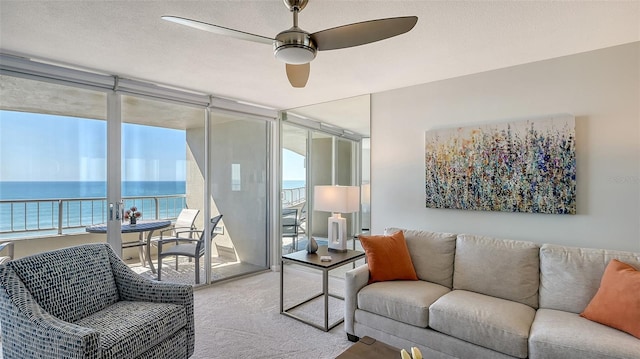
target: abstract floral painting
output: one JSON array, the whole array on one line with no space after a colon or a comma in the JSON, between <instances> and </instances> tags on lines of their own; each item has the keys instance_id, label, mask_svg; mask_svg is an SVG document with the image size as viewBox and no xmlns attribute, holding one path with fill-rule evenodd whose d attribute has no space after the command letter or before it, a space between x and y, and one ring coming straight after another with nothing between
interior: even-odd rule
<instances>
[{"instance_id":1,"label":"abstract floral painting","mask_svg":"<svg viewBox=\"0 0 640 359\"><path fill-rule=\"evenodd\" d=\"M561 214L576 214L575 118L569 114L536 119L478 126L426 131L425 137L426 207L433 208Z\"/></svg>"}]
</instances>

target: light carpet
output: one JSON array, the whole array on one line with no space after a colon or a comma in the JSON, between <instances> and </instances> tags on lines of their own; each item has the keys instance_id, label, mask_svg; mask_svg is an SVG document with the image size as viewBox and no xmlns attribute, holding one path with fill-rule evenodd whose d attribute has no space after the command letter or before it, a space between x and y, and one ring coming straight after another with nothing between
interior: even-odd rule
<instances>
[{"instance_id":1,"label":"light carpet","mask_svg":"<svg viewBox=\"0 0 640 359\"><path fill-rule=\"evenodd\" d=\"M280 294L279 290L280 272L266 272L259 274L195 290L194 295L195 333L196 331L194 359L240 359L244 358L259 359L285 358L324 359L334 358L353 344L347 340L342 323L327 333L311 326L280 314L279 303ZM319 273L311 273L296 266L287 265L285 269L285 309L308 298L321 291L321 277ZM319 298L293 311L296 315L312 320L318 324L323 325L323 300ZM331 298L329 317L331 323L342 317L344 310L343 301ZM344 285L343 279L331 277L329 284L330 292L342 296ZM2 355L0 341L0 359Z\"/></svg>"},{"instance_id":2,"label":"light carpet","mask_svg":"<svg viewBox=\"0 0 640 359\"><path fill-rule=\"evenodd\" d=\"M314 358L323 359L334 358L348 348L352 343L348 341L342 323L327 333L304 323L280 314L279 303L279 290L280 272L267 272L257 275L220 284L207 288L196 290L194 294L195 306L195 327L196 333L195 352L192 358L199 359L232 358ZM321 275L301 270L295 270L296 266L285 266L285 308L310 297L321 291ZM321 325L323 321L323 300L319 298L295 310L295 314L310 319ZM342 301L330 298L330 324L343 316L344 306ZM343 279L331 278L329 286L331 293L342 295L344 284Z\"/></svg>"}]
</instances>

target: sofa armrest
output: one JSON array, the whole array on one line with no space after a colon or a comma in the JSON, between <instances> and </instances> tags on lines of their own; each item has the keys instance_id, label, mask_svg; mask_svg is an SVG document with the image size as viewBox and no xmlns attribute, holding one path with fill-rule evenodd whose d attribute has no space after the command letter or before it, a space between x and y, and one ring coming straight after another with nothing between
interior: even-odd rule
<instances>
[{"instance_id":1,"label":"sofa armrest","mask_svg":"<svg viewBox=\"0 0 640 359\"><path fill-rule=\"evenodd\" d=\"M2 345L5 359L34 357L55 359L60 358L98 358L100 354L99 333L95 330L63 321L46 312L35 300L13 269L7 266L0 266L0 312L2 320Z\"/></svg>"},{"instance_id":2,"label":"sofa armrest","mask_svg":"<svg viewBox=\"0 0 640 359\"><path fill-rule=\"evenodd\" d=\"M369 274L368 264L362 265L345 273L345 294L344 298L345 310L344 318L345 330L347 334L354 335L354 329L355 311L357 308L357 295L360 290L368 284Z\"/></svg>"},{"instance_id":3,"label":"sofa armrest","mask_svg":"<svg viewBox=\"0 0 640 359\"><path fill-rule=\"evenodd\" d=\"M186 327L187 333L188 351L189 355L193 354L195 342L194 309L193 287L190 285L156 281L145 278L136 273L132 270L117 256L113 250L109 250L110 261L121 300L134 301L143 301L161 303L169 303L184 306L188 320Z\"/></svg>"}]
</instances>

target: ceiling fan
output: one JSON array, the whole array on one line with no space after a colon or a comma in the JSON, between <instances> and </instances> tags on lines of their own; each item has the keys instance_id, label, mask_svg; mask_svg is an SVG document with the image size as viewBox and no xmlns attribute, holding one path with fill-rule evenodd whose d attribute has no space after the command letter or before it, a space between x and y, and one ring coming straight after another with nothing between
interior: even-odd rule
<instances>
[{"instance_id":1,"label":"ceiling fan","mask_svg":"<svg viewBox=\"0 0 640 359\"><path fill-rule=\"evenodd\" d=\"M409 31L414 27L418 20L416 16L397 17L380 19L350 24L320 31L313 33L309 33L298 27L298 13L304 9L309 0L283 0L285 4L293 14L293 27L283 31L276 35L274 39L241 31L190 19L174 16L161 16L162 19L190 27L244 40L273 45L274 53L276 58L286 63L286 71L289 81L293 87L301 88L306 85L310 70L310 61L314 59L317 51L333 50L357 46L374 42L396 36Z\"/></svg>"}]
</instances>

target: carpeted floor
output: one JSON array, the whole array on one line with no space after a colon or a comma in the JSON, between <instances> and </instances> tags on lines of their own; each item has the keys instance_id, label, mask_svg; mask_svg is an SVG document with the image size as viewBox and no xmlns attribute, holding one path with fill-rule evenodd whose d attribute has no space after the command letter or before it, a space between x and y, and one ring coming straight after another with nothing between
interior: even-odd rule
<instances>
[{"instance_id":1,"label":"carpeted floor","mask_svg":"<svg viewBox=\"0 0 640 359\"><path fill-rule=\"evenodd\" d=\"M237 358L265 359L278 358L313 358L324 359L334 358L352 344L347 340L342 323L327 333L279 313L279 272L267 272L257 275L216 285L195 291L195 322L196 338L194 359ZM303 270L298 270L293 266L285 266L285 308L312 296L321 291L321 275ZM322 324L323 312L323 301L320 298L296 310L295 314ZM343 302L333 298L330 302L330 323L343 316ZM330 292L342 295L343 280L332 278L330 282Z\"/></svg>"},{"instance_id":2,"label":"carpeted floor","mask_svg":"<svg viewBox=\"0 0 640 359\"><path fill-rule=\"evenodd\" d=\"M352 343L347 340L342 323L327 333L311 326L280 314L279 303L280 272L263 272L263 273L195 290L194 295L195 329L196 333L194 359L215 359L219 358L232 359L284 359L288 358L323 359L334 358L348 348ZM319 272L312 272L299 266L287 265L285 269L285 309L293 305L321 292L321 276ZM322 325L324 311L322 297L295 309L294 313ZM343 316L343 301L331 298L329 302L329 321L331 324ZM331 276L329 283L330 293L343 295L344 280ZM0 343L0 359L2 356Z\"/></svg>"}]
</instances>

